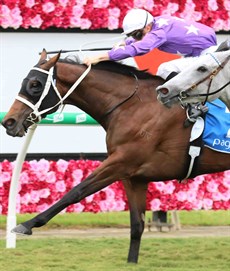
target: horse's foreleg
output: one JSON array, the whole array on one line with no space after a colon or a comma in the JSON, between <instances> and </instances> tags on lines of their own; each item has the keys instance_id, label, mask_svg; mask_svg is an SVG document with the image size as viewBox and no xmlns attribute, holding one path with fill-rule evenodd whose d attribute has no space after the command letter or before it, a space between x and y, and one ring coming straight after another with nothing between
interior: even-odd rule
<instances>
[{"instance_id":1,"label":"horse's foreleg","mask_svg":"<svg viewBox=\"0 0 230 271\"><path fill-rule=\"evenodd\" d=\"M106 187L115 181L118 180L118 176L114 176L118 172L116 162L113 163L105 162L89 176L82 182L73 188L66 194L62 198L62 199L57 202L52 206L45 211L31 219L15 227L12 231L16 233L29 235L32 234L32 228L36 227L40 227L44 225L57 214L70 205L77 203L86 197Z\"/></svg>"},{"instance_id":2,"label":"horse's foreleg","mask_svg":"<svg viewBox=\"0 0 230 271\"><path fill-rule=\"evenodd\" d=\"M147 188L147 184L148 183L142 182L123 181L124 184L128 199L130 212L130 221L131 227L130 240L130 244L128 258L128 262L137 263L138 261L139 252L142 234L143 234L145 222L146 198Z\"/></svg>"}]
</instances>

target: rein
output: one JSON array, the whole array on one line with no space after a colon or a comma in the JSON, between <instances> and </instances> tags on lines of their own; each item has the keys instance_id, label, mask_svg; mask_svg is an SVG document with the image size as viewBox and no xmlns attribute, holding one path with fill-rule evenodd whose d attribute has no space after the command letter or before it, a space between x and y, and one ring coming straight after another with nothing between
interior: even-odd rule
<instances>
[{"instance_id":1,"label":"rein","mask_svg":"<svg viewBox=\"0 0 230 271\"><path fill-rule=\"evenodd\" d=\"M56 86L56 83L53 77L54 70L54 66L48 71L45 70L37 67L34 67L30 70L36 70L43 73L47 74L47 80L44 89L40 98L38 102L35 104L32 103L26 99L18 95L14 98L20 101L28 106L33 110L28 117L27 120L33 123L35 123L36 119L41 120L41 116L51 110L57 106L63 105L63 103L68 96L72 94L72 93L76 88L88 74L91 68L91 64L84 72L76 81L63 97L62 98ZM39 111L39 108L42 102L49 92L52 86L55 92L59 99L59 102L49 108Z\"/></svg>"},{"instance_id":2,"label":"rein","mask_svg":"<svg viewBox=\"0 0 230 271\"><path fill-rule=\"evenodd\" d=\"M217 90L212 92L210 92L211 85L214 78L224 67L228 62L230 60L230 56L228 56L222 64L214 55L210 53L211 57L217 62L218 66L216 69L211 72L211 74L210 74L203 79L199 81L195 84L193 84L190 88L186 90L182 90L177 96L181 103L183 104L183 100L190 97L206 97L206 99L203 103L203 104L207 102L208 97L215 94L219 92L223 89L230 84L230 81L227 82L227 83ZM191 90L195 89L198 85L206 81L208 79L210 79L210 81L208 85L207 93L205 94L188 94L188 91Z\"/></svg>"},{"instance_id":3,"label":"rein","mask_svg":"<svg viewBox=\"0 0 230 271\"><path fill-rule=\"evenodd\" d=\"M139 84L137 76L133 73L132 74L134 77L136 81L136 84L134 92L132 93L126 98L122 101L120 102L109 110L103 115L104 117L110 114L116 109L123 104L133 97L136 93L139 87Z\"/></svg>"}]
</instances>

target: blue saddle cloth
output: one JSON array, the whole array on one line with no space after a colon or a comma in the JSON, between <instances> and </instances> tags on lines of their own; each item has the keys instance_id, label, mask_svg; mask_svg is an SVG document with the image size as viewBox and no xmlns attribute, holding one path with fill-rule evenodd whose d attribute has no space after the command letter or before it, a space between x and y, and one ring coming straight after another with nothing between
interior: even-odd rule
<instances>
[{"instance_id":1,"label":"blue saddle cloth","mask_svg":"<svg viewBox=\"0 0 230 271\"><path fill-rule=\"evenodd\" d=\"M218 99L214 101L205 103L209 109L206 115L205 120L205 126L203 136L204 145L216 151L217 151L230 154L230 112L224 103Z\"/></svg>"}]
</instances>

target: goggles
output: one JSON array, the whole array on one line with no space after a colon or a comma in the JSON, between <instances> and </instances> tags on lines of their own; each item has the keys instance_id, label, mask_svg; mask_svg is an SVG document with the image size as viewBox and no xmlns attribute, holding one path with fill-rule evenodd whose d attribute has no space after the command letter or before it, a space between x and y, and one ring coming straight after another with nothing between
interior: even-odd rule
<instances>
[{"instance_id":1,"label":"goggles","mask_svg":"<svg viewBox=\"0 0 230 271\"><path fill-rule=\"evenodd\" d=\"M136 30L126 35L129 37L131 37L135 39L136 40L141 40L143 36L143 33L144 29L138 29L140 30Z\"/></svg>"}]
</instances>

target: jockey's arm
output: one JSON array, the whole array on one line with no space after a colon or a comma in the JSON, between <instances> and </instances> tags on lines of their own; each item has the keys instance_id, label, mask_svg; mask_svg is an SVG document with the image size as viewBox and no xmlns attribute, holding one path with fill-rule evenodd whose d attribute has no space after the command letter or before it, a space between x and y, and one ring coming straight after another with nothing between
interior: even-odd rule
<instances>
[{"instance_id":1,"label":"jockey's arm","mask_svg":"<svg viewBox=\"0 0 230 271\"><path fill-rule=\"evenodd\" d=\"M83 62L84 64L88 65L88 66L92 64L96 64L101 61L105 61L109 60L109 56L107 52L106 53L99 55L90 57L86 57Z\"/></svg>"}]
</instances>

